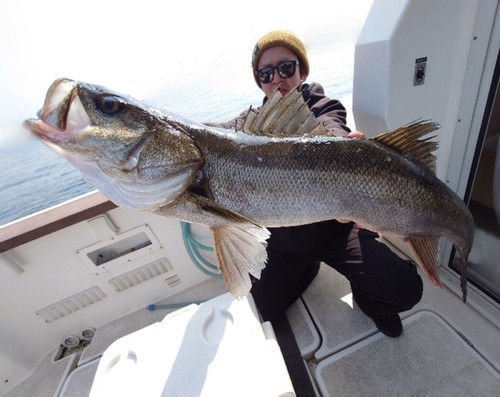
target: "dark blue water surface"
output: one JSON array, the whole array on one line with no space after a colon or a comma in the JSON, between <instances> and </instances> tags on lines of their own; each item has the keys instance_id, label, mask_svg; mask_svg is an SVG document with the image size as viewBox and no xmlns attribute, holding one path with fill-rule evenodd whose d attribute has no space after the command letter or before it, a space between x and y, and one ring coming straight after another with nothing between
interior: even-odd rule
<instances>
[{"instance_id":1,"label":"dark blue water surface","mask_svg":"<svg viewBox=\"0 0 500 397\"><path fill-rule=\"evenodd\" d=\"M96 189L84 181L82 175L66 161L41 143L28 146L22 153L8 154L1 162L8 167L0 172L0 224L5 224L26 216L40 211Z\"/></svg>"}]
</instances>

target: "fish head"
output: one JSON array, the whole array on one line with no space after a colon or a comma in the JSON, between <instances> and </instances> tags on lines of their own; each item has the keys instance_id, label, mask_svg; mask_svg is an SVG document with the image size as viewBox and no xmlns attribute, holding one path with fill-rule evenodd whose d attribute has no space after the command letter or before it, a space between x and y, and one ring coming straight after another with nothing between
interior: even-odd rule
<instances>
[{"instance_id":1,"label":"fish head","mask_svg":"<svg viewBox=\"0 0 500 397\"><path fill-rule=\"evenodd\" d=\"M152 211L177 199L196 179L203 164L203 156L189 136L185 133L181 123L141 103L130 97L124 96L100 86L79 82L61 77L52 84L47 93L44 104L38 115L39 119L29 119L24 122L25 127L34 133L36 137L82 172L85 179L96 187L116 204L132 211Z\"/></svg>"}]
</instances>

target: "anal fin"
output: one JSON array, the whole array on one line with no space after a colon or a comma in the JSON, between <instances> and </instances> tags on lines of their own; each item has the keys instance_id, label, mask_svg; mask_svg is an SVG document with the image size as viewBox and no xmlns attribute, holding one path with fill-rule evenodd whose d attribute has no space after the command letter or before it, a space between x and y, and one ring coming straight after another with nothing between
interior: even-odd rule
<instances>
[{"instance_id":1,"label":"anal fin","mask_svg":"<svg viewBox=\"0 0 500 397\"><path fill-rule=\"evenodd\" d=\"M439 237L410 237L402 239L407 243L415 257L418 264L433 283L436 286L443 288L443 286L440 280L437 265L439 241Z\"/></svg>"}]
</instances>

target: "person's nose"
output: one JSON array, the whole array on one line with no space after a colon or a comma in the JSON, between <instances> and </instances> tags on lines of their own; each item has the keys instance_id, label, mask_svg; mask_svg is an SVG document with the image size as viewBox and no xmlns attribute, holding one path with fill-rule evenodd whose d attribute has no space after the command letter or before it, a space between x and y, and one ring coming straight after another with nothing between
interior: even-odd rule
<instances>
[{"instance_id":1,"label":"person's nose","mask_svg":"<svg viewBox=\"0 0 500 397\"><path fill-rule=\"evenodd\" d=\"M282 83L284 79L281 77L277 70L274 70L274 74L272 82L275 84L279 84Z\"/></svg>"}]
</instances>

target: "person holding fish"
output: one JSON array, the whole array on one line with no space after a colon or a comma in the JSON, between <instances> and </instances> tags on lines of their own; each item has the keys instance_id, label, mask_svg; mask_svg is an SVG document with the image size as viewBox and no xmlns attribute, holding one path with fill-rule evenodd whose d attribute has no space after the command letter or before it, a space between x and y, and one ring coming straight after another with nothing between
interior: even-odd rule
<instances>
[{"instance_id":1,"label":"person holding fish","mask_svg":"<svg viewBox=\"0 0 500 397\"><path fill-rule=\"evenodd\" d=\"M349 279L355 302L385 335L396 337L402 334L402 324L398 313L412 308L422 297L422 281L413 263L401 259L377 239L377 232L400 236L412 251L416 262L434 285L442 287L437 266L440 237L448 239L460 253L462 297L465 304L467 295L467 261L474 239L474 220L465 202L435 175L437 142L426 136L440 127L431 120L418 121L367 139L359 132L351 132L346 125L346 111L340 102L326 97L320 84L305 84L309 71L309 62L304 44L290 31L274 31L260 39L254 49L252 60L255 81L265 94L262 108L248 110L232 121L212 127L188 121L101 86L59 77L51 84L37 119L26 119L23 124L42 142L80 170L86 179L117 205L131 212L147 212L209 227L213 236L216 260L229 291L238 299L251 292L264 319L286 324L285 311L305 290L316 276L322 261Z\"/></svg>"},{"instance_id":2,"label":"person holding fish","mask_svg":"<svg viewBox=\"0 0 500 397\"><path fill-rule=\"evenodd\" d=\"M423 285L414 263L402 259L381 242L377 241L378 234L362 228L347 220L329 220L301 226L269 228L271 234L267 245L268 262L259 280L254 279L250 291L264 320L273 321L279 318L303 293L318 274L320 262L324 262L345 276L350 282L354 300L364 313L370 317L381 332L390 337L399 337L404 330L398 313L411 309L422 297ZM320 83L305 84L310 67L305 46L294 33L284 30L277 30L264 35L255 45L252 55L252 65L255 82L264 93L263 106L277 89L284 96L293 90L298 89L315 117L325 128L328 136L346 136L354 139L365 137L361 132L351 132L346 123L346 110L339 100L327 98ZM261 107L248 109L231 121L224 123L204 123L215 127L241 130L249 112L260 113Z\"/></svg>"}]
</instances>

